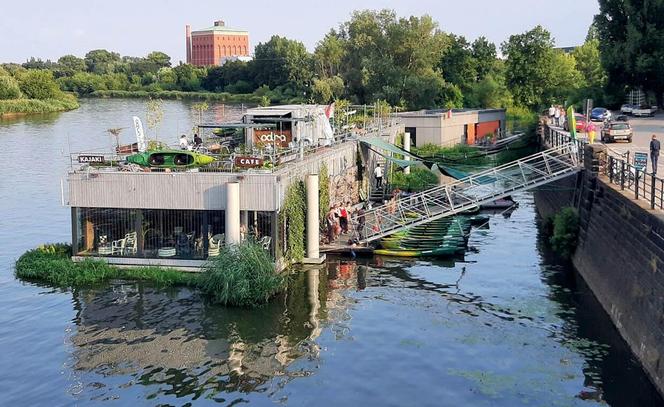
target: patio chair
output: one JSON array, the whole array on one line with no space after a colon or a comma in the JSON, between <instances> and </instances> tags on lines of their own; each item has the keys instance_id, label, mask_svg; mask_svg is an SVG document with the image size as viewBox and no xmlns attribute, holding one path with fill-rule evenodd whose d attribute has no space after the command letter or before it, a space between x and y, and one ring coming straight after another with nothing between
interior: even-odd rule
<instances>
[{"instance_id":1,"label":"patio chair","mask_svg":"<svg viewBox=\"0 0 664 407\"><path fill-rule=\"evenodd\" d=\"M223 242L225 238L225 234L218 234L213 236L209 239L208 256L208 257L212 257L217 256L220 254L220 249Z\"/></svg>"},{"instance_id":2,"label":"patio chair","mask_svg":"<svg viewBox=\"0 0 664 407\"><path fill-rule=\"evenodd\" d=\"M124 253L124 249L126 244L126 238L122 238L122 239L112 241L111 246L111 255L121 255Z\"/></svg>"},{"instance_id":3,"label":"patio chair","mask_svg":"<svg viewBox=\"0 0 664 407\"><path fill-rule=\"evenodd\" d=\"M271 238L270 236L264 236L264 237L260 239L258 243L261 245L264 250L268 251L270 250Z\"/></svg>"},{"instance_id":4,"label":"patio chair","mask_svg":"<svg viewBox=\"0 0 664 407\"><path fill-rule=\"evenodd\" d=\"M137 233L135 232L131 232L126 234L124 240L125 240L125 244L124 249L122 254L131 254L135 255L137 252Z\"/></svg>"}]
</instances>

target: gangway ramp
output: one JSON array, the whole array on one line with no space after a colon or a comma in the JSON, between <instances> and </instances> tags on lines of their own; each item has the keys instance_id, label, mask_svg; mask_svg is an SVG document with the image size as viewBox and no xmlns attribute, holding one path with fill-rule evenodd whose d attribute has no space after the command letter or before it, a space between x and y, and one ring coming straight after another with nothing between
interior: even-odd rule
<instances>
[{"instance_id":1,"label":"gangway ramp","mask_svg":"<svg viewBox=\"0 0 664 407\"><path fill-rule=\"evenodd\" d=\"M516 192L528 190L566 177L580 171L582 164L582 148L575 140L570 142L466 177L452 183L436 187L404 197L396 198L384 204L365 211L365 222L360 224L356 215L352 219L353 225L359 233L359 241L364 242L371 242L411 227L472 209L479 205L503 198Z\"/></svg>"}]
</instances>

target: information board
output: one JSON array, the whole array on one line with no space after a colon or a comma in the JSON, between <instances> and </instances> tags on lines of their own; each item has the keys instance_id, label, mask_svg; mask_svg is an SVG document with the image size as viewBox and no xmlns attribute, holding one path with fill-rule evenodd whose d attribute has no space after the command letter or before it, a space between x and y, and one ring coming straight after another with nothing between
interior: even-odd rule
<instances>
[{"instance_id":1,"label":"information board","mask_svg":"<svg viewBox=\"0 0 664 407\"><path fill-rule=\"evenodd\" d=\"M635 152L634 155L634 161L633 165L639 170L642 171L646 171L647 164L648 158L648 154L644 152Z\"/></svg>"}]
</instances>

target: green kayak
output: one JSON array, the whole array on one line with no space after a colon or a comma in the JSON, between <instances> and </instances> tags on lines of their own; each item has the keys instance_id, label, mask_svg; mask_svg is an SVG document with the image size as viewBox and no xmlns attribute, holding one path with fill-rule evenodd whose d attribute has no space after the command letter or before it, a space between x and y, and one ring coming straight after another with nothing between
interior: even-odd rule
<instances>
[{"instance_id":1,"label":"green kayak","mask_svg":"<svg viewBox=\"0 0 664 407\"><path fill-rule=\"evenodd\" d=\"M157 150L155 151L149 151L132 155L126 158L128 162L145 167L170 168L189 168L205 166L215 161L215 158L207 155L184 150Z\"/></svg>"},{"instance_id":2,"label":"green kayak","mask_svg":"<svg viewBox=\"0 0 664 407\"><path fill-rule=\"evenodd\" d=\"M457 253L457 249L441 248L434 248L436 249L420 250L401 250L379 249L374 251L374 254L386 256L401 257L449 257L453 256Z\"/></svg>"}]
</instances>

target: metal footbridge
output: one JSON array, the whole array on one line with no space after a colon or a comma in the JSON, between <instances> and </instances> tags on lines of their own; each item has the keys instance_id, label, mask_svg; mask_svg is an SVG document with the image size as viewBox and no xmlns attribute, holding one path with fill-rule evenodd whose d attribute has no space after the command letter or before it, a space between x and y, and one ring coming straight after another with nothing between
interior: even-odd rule
<instances>
[{"instance_id":1,"label":"metal footbridge","mask_svg":"<svg viewBox=\"0 0 664 407\"><path fill-rule=\"evenodd\" d=\"M363 222L359 223L356 215L351 219L361 242L370 242L409 228L421 224L469 210L520 191L528 190L566 177L580 171L583 162L581 145L573 141L518 160L474 174L445 185L436 187L404 197L394 198L386 203L366 211Z\"/></svg>"}]
</instances>

